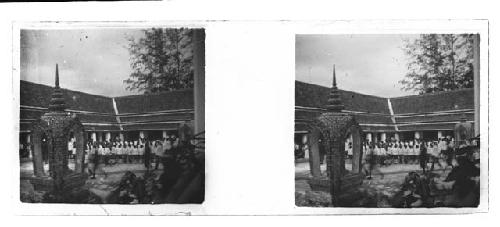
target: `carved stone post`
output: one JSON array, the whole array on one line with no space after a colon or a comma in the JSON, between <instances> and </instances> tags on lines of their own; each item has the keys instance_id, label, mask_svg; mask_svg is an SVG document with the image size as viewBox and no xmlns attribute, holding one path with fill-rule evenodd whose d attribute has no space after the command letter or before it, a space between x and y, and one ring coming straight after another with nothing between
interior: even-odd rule
<instances>
[{"instance_id":1,"label":"carved stone post","mask_svg":"<svg viewBox=\"0 0 500 227\"><path fill-rule=\"evenodd\" d=\"M75 166L75 172L79 173L83 173L84 165L84 142L85 144L84 137L84 133L80 131L76 131L78 132L75 132L76 146Z\"/></svg>"},{"instance_id":2,"label":"carved stone post","mask_svg":"<svg viewBox=\"0 0 500 227\"><path fill-rule=\"evenodd\" d=\"M310 134L308 142L309 144L309 162L311 175L314 177L318 177L321 175L320 162L319 141L319 132L317 129L313 129Z\"/></svg>"},{"instance_id":3,"label":"carved stone post","mask_svg":"<svg viewBox=\"0 0 500 227\"><path fill-rule=\"evenodd\" d=\"M340 151L341 146L341 142L337 139L330 144L330 149L327 156L328 165L330 166L330 177L331 186L330 188L331 192L332 206L338 206L339 204L338 198L341 192L341 179L345 168L342 164L343 155Z\"/></svg>"},{"instance_id":4,"label":"carved stone post","mask_svg":"<svg viewBox=\"0 0 500 227\"><path fill-rule=\"evenodd\" d=\"M351 131L352 139L352 155L353 153L352 160L352 172L354 173L358 173L361 171L362 153L361 143L360 134L359 130L353 130Z\"/></svg>"},{"instance_id":5,"label":"carved stone post","mask_svg":"<svg viewBox=\"0 0 500 227\"><path fill-rule=\"evenodd\" d=\"M40 132L38 132L34 131L32 140L33 142L33 160L32 158L34 170L34 175L38 177L44 176L43 158L42 155L42 136Z\"/></svg>"}]
</instances>

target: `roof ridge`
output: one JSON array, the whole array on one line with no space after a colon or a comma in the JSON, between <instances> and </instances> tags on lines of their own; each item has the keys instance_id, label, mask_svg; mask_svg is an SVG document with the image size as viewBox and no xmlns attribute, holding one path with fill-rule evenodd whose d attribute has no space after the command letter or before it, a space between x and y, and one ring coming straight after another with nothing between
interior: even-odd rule
<instances>
[{"instance_id":1,"label":"roof ridge","mask_svg":"<svg viewBox=\"0 0 500 227\"><path fill-rule=\"evenodd\" d=\"M390 97L390 99L398 99L411 97L418 96L418 97L427 96L440 95L448 93L456 93L470 90L474 90L474 88L460 88L462 89L458 89L446 91L440 91L436 92L428 93L421 94L409 95L394 97Z\"/></svg>"},{"instance_id":2,"label":"roof ridge","mask_svg":"<svg viewBox=\"0 0 500 227\"><path fill-rule=\"evenodd\" d=\"M187 92L195 90L192 88L184 88L186 89L182 89L170 91L164 91L156 93L146 94L137 94L133 95L117 96L111 98L124 98L140 96L153 96L166 94L170 93L174 93Z\"/></svg>"},{"instance_id":3,"label":"roof ridge","mask_svg":"<svg viewBox=\"0 0 500 227\"><path fill-rule=\"evenodd\" d=\"M112 99L113 97L106 96L102 95L92 94L80 91L73 90L65 88L61 88L59 89L73 92L88 95L92 96L96 96L104 98ZM44 86L52 89L53 87L48 85L37 83L29 81L23 80L21 79L20 81L27 83L33 84L35 85Z\"/></svg>"},{"instance_id":4,"label":"roof ridge","mask_svg":"<svg viewBox=\"0 0 500 227\"><path fill-rule=\"evenodd\" d=\"M384 97L375 95L366 94L353 91L342 89L339 88L338 90L346 92L350 92L360 95L368 96L378 98L386 99L388 97ZM331 88L316 84L309 83L297 80L294 81L305 84L314 86L318 86L326 89L331 89Z\"/></svg>"}]
</instances>

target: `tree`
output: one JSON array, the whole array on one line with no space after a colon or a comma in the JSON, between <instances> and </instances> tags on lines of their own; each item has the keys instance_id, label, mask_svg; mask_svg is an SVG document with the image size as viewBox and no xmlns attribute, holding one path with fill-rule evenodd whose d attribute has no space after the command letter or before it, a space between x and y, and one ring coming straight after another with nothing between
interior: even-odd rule
<instances>
[{"instance_id":1,"label":"tree","mask_svg":"<svg viewBox=\"0 0 500 227\"><path fill-rule=\"evenodd\" d=\"M132 37L128 37L129 44L127 48L130 54L131 66L133 70L128 79L123 81L127 86L127 90L143 92L146 94L190 88L194 85L192 59L193 55L192 50L192 30L183 28L177 29L171 29L153 28L144 30L144 36L138 39Z\"/></svg>"},{"instance_id":2,"label":"tree","mask_svg":"<svg viewBox=\"0 0 500 227\"><path fill-rule=\"evenodd\" d=\"M408 72L403 80L398 82L403 85L402 90L411 91L416 91L421 94L442 91L448 91L458 89L473 87L473 37L469 34L425 34L414 40L405 40L405 44L402 49L408 57L408 65L407 63Z\"/></svg>"}]
</instances>

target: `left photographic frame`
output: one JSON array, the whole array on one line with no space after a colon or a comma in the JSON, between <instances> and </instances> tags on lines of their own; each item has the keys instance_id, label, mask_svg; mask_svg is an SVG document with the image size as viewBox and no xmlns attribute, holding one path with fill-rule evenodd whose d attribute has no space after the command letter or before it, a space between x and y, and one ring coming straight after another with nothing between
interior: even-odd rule
<instances>
[{"instance_id":1,"label":"left photographic frame","mask_svg":"<svg viewBox=\"0 0 500 227\"><path fill-rule=\"evenodd\" d=\"M205 32L203 28L180 25L171 26L157 25L101 25L52 23L48 22L21 27L18 34L19 52L19 79L14 75L14 83L20 90L16 93L19 115L18 120L20 181L19 199L23 203L117 204L202 204L205 198L205 125L204 120Z\"/></svg>"}]
</instances>

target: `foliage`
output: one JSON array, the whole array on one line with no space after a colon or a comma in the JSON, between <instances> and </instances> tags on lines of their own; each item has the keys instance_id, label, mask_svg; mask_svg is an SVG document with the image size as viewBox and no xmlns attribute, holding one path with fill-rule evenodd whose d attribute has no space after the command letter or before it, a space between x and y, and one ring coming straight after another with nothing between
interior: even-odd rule
<instances>
[{"instance_id":1,"label":"foliage","mask_svg":"<svg viewBox=\"0 0 500 227\"><path fill-rule=\"evenodd\" d=\"M129 44L127 48L130 54L131 67L133 70L128 79L123 81L127 86L127 90L143 92L147 94L181 89L192 88L194 83L192 62L193 56L192 49L192 30L183 28L175 29L152 28L143 30L144 36L138 39L132 37L128 37Z\"/></svg>"},{"instance_id":2,"label":"foliage","mask_svg":"<svg viewBox=\"0 0 500 227\"><path fill-rule=\"evenodd\" d=\"M403 80L398 82L403 85L403 90L410 91L415 91L421 94L442 91L447 91L465 88L473 88L473 35L469 34L425 34L414 40L406 40L403 49L409 61L407 65L408 71Z\"/></svg>"}]
</instances>

